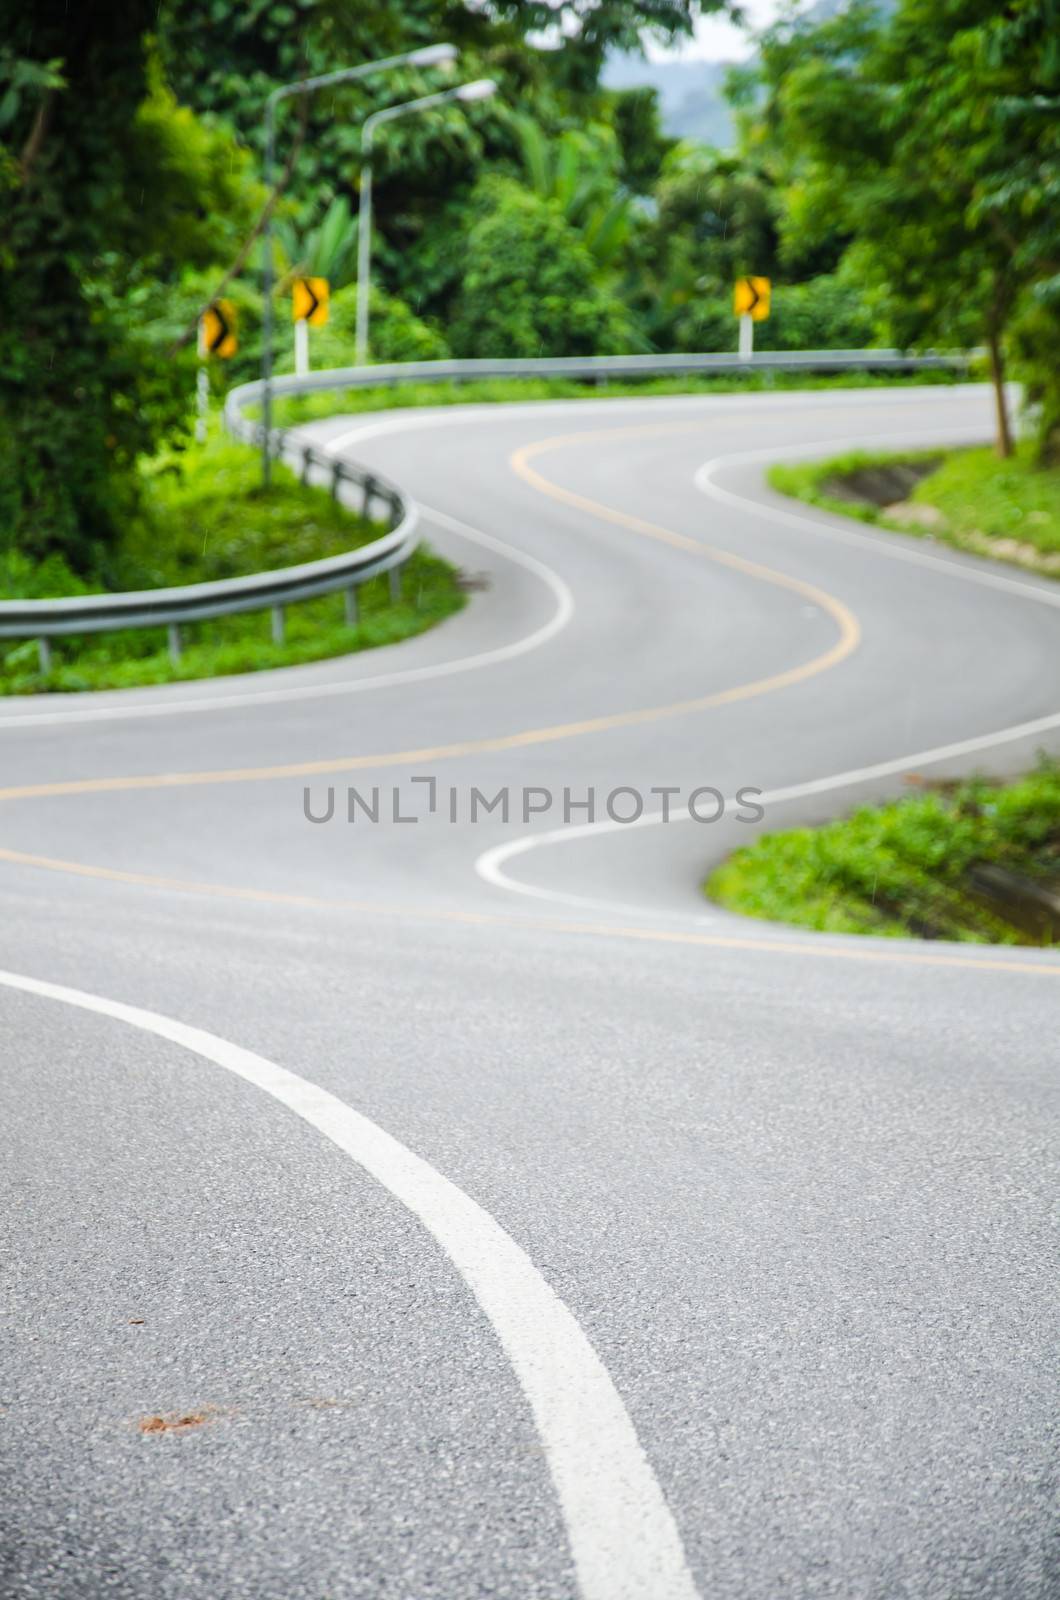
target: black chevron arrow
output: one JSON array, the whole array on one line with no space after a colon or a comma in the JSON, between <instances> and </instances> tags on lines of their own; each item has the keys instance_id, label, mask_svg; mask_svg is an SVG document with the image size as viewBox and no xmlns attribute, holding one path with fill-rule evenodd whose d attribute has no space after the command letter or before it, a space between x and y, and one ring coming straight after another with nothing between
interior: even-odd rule
<instances>
[{"instance_id":1,"label":"black chevron arrow","mask_svg":"<svg viewBox=\"0 0 1060 1600\"><path fill-rule=\"evenodd\" d=\"M216 353L231 335L232 331L219 304L215 304L210 308L216 320L216 329L209 343L208 348L210 353Z\"/></svg>"}]
</instances>

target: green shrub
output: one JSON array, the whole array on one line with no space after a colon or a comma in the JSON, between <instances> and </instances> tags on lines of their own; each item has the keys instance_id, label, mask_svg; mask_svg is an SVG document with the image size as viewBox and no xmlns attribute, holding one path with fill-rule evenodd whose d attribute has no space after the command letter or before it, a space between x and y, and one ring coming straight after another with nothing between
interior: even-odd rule
<instances>
[{"instance_id":1,"label":"green shrub","mask_svg":"<svg viewBox=\"0 0 1060 1600\"><path fill-rule=\"evenodd\" d=\"M455 355L469 357L529 357L621 353L629 349L634 336L624 306L594 282L595 262L574 228L566 221L557 202L532 193L511 179L489 178L476 191L477 218L466 239L464 271L450 338Z\"/></svg>"},{"instance_id":2,"label":"green shrub","mask_svg":"<svg viewBox=\"0 0 1060 1600\"><path fill-rule=\"evenodd\" d=\"M836 275L824 275L800 284L776 284L772 289L770 317L755 328L755 346L764 350L861 349L878 343L877 330L860 291Z\"/></svg>"},{"instance_id":3,"label":"green shrub","mask_svg":"<svg viewBox=\"0 0 1060 1600\"><path fill-rule=\"evenodd\" d=\"M879 339L872 315L858 290L835 275L824 275L801 284L773 283L770 316L754 327L754 343L756 350L856 349L872 347ZM732 308L732 287L701 281L693 286L687 283L666 285L661 303L647 311L646 320L655 347L684 351L719 352L736 350L739 325Z\"/></svg>"},{"instance_id":4,"label":"green shrub","mask_svg":"<svg viewBox=\"0 0 1060 1600\"><path fill-rule=\"evenodd\" d=\"M256 454L214 430L205 444L167 451L140 465L141 492L136 513L127 520L121 541L102 555L90 584L73 573L58 554L36 563L22 552L0 550L0 597L43 598L109 589L115 591L223 579L336 555L379 536L380 528L333 502L326 489L303 486L284 465L276 463L269 492L262 491ZM390 643L422 630L461 607L464 597L451 567L421 546L402 570L403 600L394 605L385 573L360 586L358 625L345 622L343 595L335 594L289 607L285 644L272 644L268 611L240 614L182 626L184 653L176 664L168 658L165 630L158 627L62 637L53 642L51 672L41 674L36 640L0 644L0 694L116 688L284 666Z\"/></svg>"},{"instance_id":5,"label":"green shrub","mask_svg":"<svg viewBox=\"0 0 1060 1600\"><path fill-rule=\"evenodd\" d=\"M967 874L974 863L995 863L1031 877L1052 878L1060 865L1060 766L1045 762L1037 772L1007 787L980 778L880 805L862 807L850 816L815 829L803 828L770 834L734 853L707 881L707 892L724 906L747 914L830 932L867 933L902 937L914 933L959 940L1019 943L1022 937L968 890Z\"/></svg>"},{"instance_id":6,"label":"green shrub","mask_svg":"<svg viewBox=\"0 0 1060 1600\"><path fill-rule=\"evenodd\" d=\"M417 317L404 302L373 286L370 298L369 342L371 359L378 362L402 362L444 359L451 353L439 329ZM311 361L314 368L344 367L355 364L357 286L351 285L331 295L328 321L323 328L310 328ZM283 353L277 364L277 371L293 371L293 329L289 299L278 320L278 342L283 344Z\"/></svg>"}]
</instances>

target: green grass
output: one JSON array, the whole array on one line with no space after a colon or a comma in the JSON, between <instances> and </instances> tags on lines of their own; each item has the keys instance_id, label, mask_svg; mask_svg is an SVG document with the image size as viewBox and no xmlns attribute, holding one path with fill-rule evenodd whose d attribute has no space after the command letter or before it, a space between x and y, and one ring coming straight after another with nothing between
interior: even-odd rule
<instances>
[{"instance_id":1,"label":"green grass","mask_svg":"<svg viewBox=\"0 0 1060 1600\"><path fill-rule=\"evenodd\" d=\"M712 874L703 887L714 901L743 914L826 932L900 937L923 936L974 942L1014 944L1031 942L968 890L967 873L974 864L994 863L1033 879L1055 881L1060 872L1060 765L1045 763L1034 774L1005 786L981 778L922 791L888 804L861 808L848 817L817 828L802 828L768 835L736 852Z\"/></svg>"},{"instance_id":2,"label":"green grass","mask_svg":"<svg viewBox=\"0 0 1060 1600\"><path fill-rule=\"evenodd\" d=\"M962 380L952 373L931 371L903 376L857 372L827 375L771 371L709 377L660 377L631 380L609 380L599 385L563 379L518 379L402 384L369 389L338 390L300 396L277 398L274 409L276 426L293 426L333 415L423 406L510 402L575 398L650 397L655 395L714 394L812 389L881 387L910 384L951 384ZM249 407L248 416L260 416L260 407Z\"/></svg>"},{"instance_id":3,"label":"green grass","mask_svg":"<svg viewBox=\"0 0 1060 1600\"><path fill-rule=\"evenodd\" d=\"M1060 468L1043 468L1036 464L1028 441L1008 460L1000 460L991 448L960 449L948 452L854 453L807 464L773 466L768 481L778 490L824 508L899 531L937 538L960 548L1006 560L1044 573L1060 575ZM843 498L843 481L864 469L929 459L941 460L938 468L920 481L909 497L909 505L926 509L923 524L883 515L878 508Z\"/></svg>"},{"instance_id":4,"label":"green grass","mask_svg":"<svg viewBox=\"0 0 1060 1600\"><path fill-rule=\"evenodd\" d=\"M118 591L223 579L332 556L378 538L382 528L336 505L326 490L304 487L283 465L275 465L273 486L266 495L259 486L260 463L254 452L214 432L206 444L161 457L145 466L143 510L130 524L120 547L109 553L91 583L76 577L55 557L35 568L18 552L0 553L0 596L38 598L103 589ZM394 642L419 632L457 610L465 601L455 570L421 546L404 568L402 601L392 604L385 573L359 587L359 626L346 625L341 593L290 606L286 613L286 643L274 646L267 610L181 626L185 651L177 664L169 660L164 629L133 630L55 639L51 672L41 674L35 640L0 647L0 693L14 694L127 687L238 673L311 661Z\"/></svg>"}]
</instances>

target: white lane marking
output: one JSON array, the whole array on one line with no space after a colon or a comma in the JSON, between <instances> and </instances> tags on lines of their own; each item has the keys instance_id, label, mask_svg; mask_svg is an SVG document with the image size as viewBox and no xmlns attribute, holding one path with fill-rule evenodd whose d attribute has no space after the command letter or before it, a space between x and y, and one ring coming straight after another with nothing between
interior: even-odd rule
<instances>
[{"instance_id":1,"label":"white lane marking","mask_svg":"<svg viewBox=\"0 0 1060 1600\"><path fill-rule=\"evenodd\" d=\"M545 643L567 625L575 610L573 595L563 579L543 562L453 517L420 504L424 516L464 538L491 549L539 576L551 589L558 605L551 622L514 644L449 662L339 682L211 694L180 699L163 689L157 699L0 716L0 728L12 729L178 715L334 697L472 670L520 655ZM533 415L579 413L603 409L610 414L645 404L638 396L609 400L487 405L459 405L430 412L408 407L407 412L376 414L322 445L325 454L335 455L357 441L381 434L484 420L496 422ZM805 407L805 391L782 394L650 397L653 409L687 409L698 404L708 415L719 409L730 410L730 402L754 403L754 410ZM841 405L910 404L910 395L920 398L918 390L843 391ZM947 399L975 403L991 391L980 384L947 389Z\"/></svg>"},{"instance_id":2,"label":"white lane marking","mask_svg":"<svg viewBox=\"0 0 1060 1600\"><path fill-rule=\"evenodd\" d=\"M551 590L558 604L553 619L527 637L497 649L443 663L338 682L176 698L163 689L156 700L0 715L0 728L13 729L178 715L334 697L449 675L492 665L541 646L568 624L575 610L573 595L564 580L543 562L453 517L421 504L423 515L464 538L491 549L539 576ZM529 415L579 413L602 408L610 414L630 408L618 397L608 401L535 402L511 405L458 405L437 411L378 414L322 445L325 454L335 455L354 442L381 434L483 420L499 422ZM707 414L730 407L731 401L756 402L754 410L805 408L805 393L828 395L824 390L772 395L759 392L750 395L650 397L653 409L688 408L699 404ZM918 390L843 391L842 406L883 404L910 405ZM947 399L973 404L990 392L983 386L969 385L947 390ZM699 470L754 459L777 459L776 447L763 451L719 458ZM780 454L817 453L832 446L823 442ZM772 514L805 525L811 520L769 508ZM729 492L713 485L703 492L737 501ZM877 440L906 439L908 434L875 436ZM633 407L643 407L644 399L627 397ZM953 436L965 439L968 430L960 429ZM833 535L838 531L818 524Z\"/></svg>"},{"instance_id":3,"label":"white lane marking","mask_svg":"<svg viewBox=\"0 0 1060 1600\"><path fill-rule=\"evenodd\" d=\"M828 456L838 449L862 448L870 451L880 445L926 449L935 444L975 442L966 429L932 432L928 441L923 434L898 433L835 439L826 445L818 444L768 448L730 454L705 462L694 474L695 487L709 497L767 517L838 541L861 546L887 558L925 566L972 583L1012 592L1051 606L1060 606L1060 585L1045 577L1040 585L974 567L960 560L961 553L955 549L953 560L910 547L886 529L874 535L822 520L810 506L804 512L781 508L722 487L714 481L714 474L722 469L764 461L775 463L801 456Z\"/></svg>"},{"instance_id":4,"label":"white lane marking","mask_svg":"<svg viewBox=\"0 0 1060 1600\"><path fill-rule=\"evenodd\" d=\"M535 899L588 909L612 911L616 913L657 916L658 908L593 899L529 884L512 877L503 870L506 863L541 848L606 834L663 824L662 810L655 812L646 812L634 821L619 823L610 820L566 826L531 834L487 849L474 860L474 870L481 879L494 887ZM685 818L685 814L670 813L667 825ZM688 913L672 912L668 914L688 918Z\"/></svg>"},{"instance_id":5,"label":"white lane marking","mask_svg":"<svg viewBox=\"0 0 1060 1600\"><path fill-rule=\"evenodd\" d=\"M405 668L364 678L329 683L291 686L179 699L161 698L157 701L0 716L0 727L13 729L57 724L116 720L257 706L347 695L406 683L433 679L497 664L542 647L567 626L576 610L572 591L563 579L542 561L440 511L420 507L426 518L466 539L490 549L536 575L548 587L556 604L553 614L543 625L516 641L469 656L415 668Z\"/></svg>"},{"instance_id":6,"label":"white lane marking","mask_svg":"<svg viewBox=\"0 0 1060 1600\"><path fill-rule=\"evenodd\" d=\"M775 411L806 410L808 396L812 406L819 396L822 406L841 405L843 409L878 405L911 405L914 399L925 400L924 385L889 389L758 391L748 393L623 396L604 398L491 403L459 402L448 406L399 408L386 412L368 412L355 426L322 444L323 453L336 454L358 441L398 432L483 422L539 419L546 410L549 417L600 412L612 417L650 404L653 410L702 410L708 418L720 410L731 415L733 410ZM976 404L993 395L987 384L944 385L947 401ZM307 430L315 425L309 422L300 426Z\"/></svg>"},{"instance_id":7,"label":"white lane marking","mask_svg":"<svg viewBox=\"0 0 1060 1600\"><path fill-rule=\"evenodd\" d=\"M770 806L882 778L1037 735L1060 727L1060 711L995 733L972 738L857 769L765 792L756 797L758 804ZM531 898L568 904L579 904L578 897L521 882L502 870L507 862L538 848L599 835L664 824L663 811L644 812L635 822L621 823L609 820L555 829L517 839L482 852L473 864L478 877L495 887ZM657 916L659 909L648 906L635 907L597 900L580 902L601 909ZM672 812L665 826L694 820L686 809ZM678 911L667 914L698 922L700 918Z\"/></svg>"},{"instance_id":8,"label":"white lane marking","mask_svg":"<svg viewBox=\"0 0 1060 1600\"><path fill-rule=\"evenodd\" d=\"M837 448L872 447L879 443L923 447L924 435L905 432L889 434L805 443L797 446L774 446L717 457L700 467L693 478L697 488L708 495L792 524L804 530L808 527L867 546L888 556L927 565L970 581L1010 590L1047 604L1060 605L1060 594L990 572L983 572L916 550L886 544L884 536L877 538L822 523L813 517L775 507L721 488L712 479L713 472L727 466L833 452ZM645 813L633 823L617 823L610 820L553 829L510 841L482 852L473 864L478 876L494 887L541 901L625 914L658 915L658 908L594 899L525 883L504 872L506 863L540 848L639 827L663 825L662 810ZM856 784L979 751L1060 726L1060 713L990 734L767 793L760 802L773 805ZM966 427L932 434L933 442L966 442L971 435ZM675 910L667 914L692 921L710 920ZM669 823L692 820L686 811L670 815Z\"/></svg>"},{"instance_id":9,"label":"white lane marking","mask_svg":"<svg viewBox=\"0 0 1060 1600\"><path fill-rule=\"evenodd\" d=\"M546 889L529 885L512 878L501 870L504 863L539 848L601 833L622 831L662 822L660 812L644 814L634 822L622 824L609 821L571 825L528 835L484 851L474 860L474 869L478 876L491 885L537 899L582 910L602 911L629 916L674 917L701 927L717 921L715 916L583 896L570 892ZM669 821L688 820L671 815Z\"/></svg>"},{"instance_id":10,"label":"white lane marking","mask_svg":"<svg viewBox=\"0 0 1060 1600\"><path fill-rule=\"evenodd\" d=\"M486 1211L439 1172L365 1116L311 1082L266 1059L210 1033L153 1012L0 969L0 984L120 1021L182 1047L249 1082L291 1110L346 1153L417 1217L451 1260L492 1325L530 1405L561 1506L583 1600L698 1600L676 1525L616 1389L580 1325L537 1270L528 1256Z\"/></svg>"}]
</instances>

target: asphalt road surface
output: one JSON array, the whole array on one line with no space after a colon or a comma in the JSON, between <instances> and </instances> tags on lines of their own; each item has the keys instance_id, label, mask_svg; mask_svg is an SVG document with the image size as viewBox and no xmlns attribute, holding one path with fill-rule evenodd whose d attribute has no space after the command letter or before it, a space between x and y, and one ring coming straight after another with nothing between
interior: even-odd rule
<instances>
[{"instance_id":1,"label":"asphalt road surface","mask_svg":"<svg viewBox=\"0 0 1060 1600\"><path fill-rule=\"evenodd\" d=\"M467 610L416 641L313 667L159 690L5 703L0 709L0 1100L5 1228L0 1435L3 1596L251 1597L255 1600L803 1600L1043 1600L1060 1592L1055 1534L1056 1082L1060 964L1053 953L809 935L720 913L698 888L713 862L755 836L902 790L910 773L1017 772L1060 744L1060 589L1025 574L783 502L764 486L763 462L792 455L989 438L989 396L975 387L536 404L338 419L313 427L318 443L387 472L422 502L427 536L470 576Z\"/></svg>"}]
</instances>

